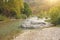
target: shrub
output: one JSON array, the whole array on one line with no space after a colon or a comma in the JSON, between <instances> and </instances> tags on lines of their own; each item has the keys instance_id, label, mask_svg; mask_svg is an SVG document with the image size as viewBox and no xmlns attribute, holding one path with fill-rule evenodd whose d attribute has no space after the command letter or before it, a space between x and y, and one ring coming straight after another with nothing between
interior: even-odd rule
<instances>
[{"instance_id":1,"label":"shrub","mask_svg":"<svg viewBox=\"0 0 60 40\"><path fill-rule=\"evenodd\" d=\"M26 19L27 16L23 14L19 14L21 15L18 17L16 15L16 19Z\"/></svg>"},{"instance_id":2,"label":"shrub","mask_svg":"<svg viewBox=\"0 0 60 40\"><path fill-rule=\"evenodd\" d=\"M60 10L59 12L60 9L58 7L54 7L49 10L50 12L51 23L53 23L55 25L59 25L60 23Z\"/></svg>"},{"instance_id":3,"label":"shrub","mask_svg":"<svg viewBox=\"0 0 60 40\"><path fill-rule=\"evenodd\" d=\"M26 15L28 18L32 13L30 6L29 7L28 3L24 3L24 9L21 9L22 14Z\"/></svg>"},{"instance_id":4,"label":"shrub","mask_svg":"<svg viewBox=\"0 0 60 40\"><path fill-rule=\"evenodd\" d=\"M4 21L6 18L7 20L6 16L0 15L0 21Z\"/></svg>"}]
</instances>

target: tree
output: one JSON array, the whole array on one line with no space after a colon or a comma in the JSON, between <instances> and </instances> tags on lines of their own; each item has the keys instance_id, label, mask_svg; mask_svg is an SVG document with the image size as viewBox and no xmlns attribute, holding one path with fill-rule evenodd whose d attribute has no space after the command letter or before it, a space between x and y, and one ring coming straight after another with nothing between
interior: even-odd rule
<instances>
[{"instance_id":1,"label":"tree","mask_svg":"<svg viewBox=\"0 0 60 40\"><path fill-rule=\"evenodd\" d=\"M13 14L11 12L12 11L16 13L16 16L18 18L20 17L21 11L22 8L25 6L23 5L23 0L8 0L8 1L6 0L3 1L3 0L0 0L0 8L3 8L2 12L3 11L2 13L3 13L4 15L6 14L7 15L9 16L10 14ZM9 14L9 15L8 14Z\"/></svg>"},{"instance_id":2,"label":"tree","mask_svg":"<svg viewBox=\"0 0 60 40\"><path fill-rule=\"evenodd\" d=\"M32 13L32 12L29 5L27 4L29 3L24 3L24 10L23 8L22 13L26 15L27 17L31 15Z\"/></svg>"},{"instance_id":3,"label":"tree","mask_svg":"<svg viewBox=\"0 0 60 40\"><path fill-rule=\"evenodd\" d=\"M17 16L15 17L19 18L21 13L21 9L24 7L23 0L12 0L8 1L11 2L7 5L9 5L10 10L14 10L15 11Z\"/></svg>"}]
</instances>

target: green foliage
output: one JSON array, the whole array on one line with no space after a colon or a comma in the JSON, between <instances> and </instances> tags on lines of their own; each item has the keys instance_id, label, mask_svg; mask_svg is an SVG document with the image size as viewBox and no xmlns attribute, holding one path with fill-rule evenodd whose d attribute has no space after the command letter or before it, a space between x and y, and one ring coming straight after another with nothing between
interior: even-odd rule
<instances>
[{"instance_id":1,"label":"green foliage","mask_svg":"<svg viewBox=\"0 0 60 40\"><path fill-rule=\"evenodd\" d=\"M43 10L42 9L38 15L40 18L45 17L51 18L51 20L47 20L50 22L56 25L59 25L60 23L60 7L58 6L54 6L56 7L52 7L46 11L45 9L45 11Z\"/></svg>"},{"instance_id":2,"label":"green foliage","mask_svg":"<svg viewBox=\"0 0 60 40\"><path fill-rule=\"evenodd\" d=\"M6 15L7 17L15 16L15 14L16 14L17 17L20 17L20 14L21 14L21 10L24 6L23 6L23 0L10 0L8 2L5 0L5 2L3 0L0 0L0 8L3 8L3 10L2 10L2 14ZM16 13L14 14L14 13ZM0 10L1 11L1 10ZM12 11L13 11L13 12ZM12 13L11 13L12 12Z\"/></svg>"},{"instance_id":3,"label":"green foliage","mask_svg":"<svg viewBox=\"0 0 60 40\"><path fill-rule=\"evenodd\" d=\"M40 18L45 17L51 18L51 20L47 20L50 22L56 25L59 25L60 23L60 7L58 6L54 6L56 7L52 7L46 11L47 10L43 11L45 10L41 10L39 15L38 15Z\"/></svg>"},{"instance_id":4,"label":"green foliage","mask_svg":"<svg viewBox=\"0 0 60 40\"><path fill-rule=\"evenodd\" d=\"M26 3L24 3L24 10L23 8L22 13L26 15L27 17L31 15L32 13L32 12L29 5Z\"/></svg>"},{"instance_id":5,"label":"green foliage","mask_svg":"<svg viewBox=\"0 0 60 40\"><path fill-rule=\"evenodd\" d=\"M26 19L27 17L25 14L21 14L21 18Z\"/></svg>"},{"instance_id":6,"label":"green foliage","mask_svg":"<svg viewBox=\"0 0 60 40\"><path fill-rule=\"evenodd\" d=\"M39 14L38 15L39 18L48 17L48 13L47 15L48 11L41 10Z\"/></svg>"},{"instance_id":7,"label":"green foliage","mask_svg":"<svg viewBox=\"0 0 60 40\"><path fill-rule=\"evenodd\" d=\"M58 7L54 7L49 10L50 12L49 13L51 20L52 23L56 25L59 25L60 23L59 19L60 21L60 10L59 12L60 8Z\"/></svg>"},{"instance_id":8,"label":"green foliage","mask_svg":"<svg viewBox=\"0 0 60 40\"><path fill-rule=\"evenodd\" d=\"M7 19L6 16L0 15L0 21L6 20Z\"/></svg>"},{"instance_id":9,"label":"green foliage","mask_svg":"<svg viewBox=\"0 0 60 40\"><path fill-rule=\"evenodd\" d=\"M18 18L16 15L16 19L26 19L28 17L24 14L20 14L20 16Z\"/></svg>"}]
</instances>

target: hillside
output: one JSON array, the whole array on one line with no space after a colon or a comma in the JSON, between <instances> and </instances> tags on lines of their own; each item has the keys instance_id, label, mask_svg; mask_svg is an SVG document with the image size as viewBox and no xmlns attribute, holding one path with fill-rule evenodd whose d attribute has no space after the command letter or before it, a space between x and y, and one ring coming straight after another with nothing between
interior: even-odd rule
<instances>
[{"instance_id":1,"label":"hillside","mask_svg":"<svg viewBox=\"0 0 60 40\"><path fill-rule=\"evenodd\" d=\"M24 0L24 2L27 2L30 6L34 14L37 13L39 13L41 9L42 10L47 10L53 6L58 6L56 4L54 5L55 4L50 5L52 4L45 0L37 0L39 1L35 0ZM60 1L57 3L58 4ZM49 4L48 5L48 3L49 3Z\"/></svg>"},{"instance_id":2,"label":"hillside","mask_svg":"<svg viewBox=\"0 0 60 40\"><path fill-rule=\"evenodd\" d=\"M34 13L40 13L38 12L42 9L49 8L47 6L49 5L45 4L46 3L42 0L37 0L39 1L35 0L25 0L25 2L26 2L30 5L33 12Z\"/></svg>"}]
</instances>

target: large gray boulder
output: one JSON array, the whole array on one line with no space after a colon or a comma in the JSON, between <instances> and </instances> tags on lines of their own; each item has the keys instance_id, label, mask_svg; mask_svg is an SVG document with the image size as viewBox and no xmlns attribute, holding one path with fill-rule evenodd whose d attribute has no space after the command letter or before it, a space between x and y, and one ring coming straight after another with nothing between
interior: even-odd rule
<instances>
[{"instance_id":1,"label":"large gray boulder","mask_svg":"<svg viewBox=\"0 0 60 40\"><path fill-rule=\"evenodd\" d=\"M24 21L23 22L21 26L23 28L37 28L48 27L52 25L50 22L46 22L44 21L48 19L42 18L35 17L31 17L29 18L28 18Z\"/></svg>"}]
</instances>

